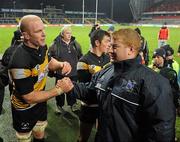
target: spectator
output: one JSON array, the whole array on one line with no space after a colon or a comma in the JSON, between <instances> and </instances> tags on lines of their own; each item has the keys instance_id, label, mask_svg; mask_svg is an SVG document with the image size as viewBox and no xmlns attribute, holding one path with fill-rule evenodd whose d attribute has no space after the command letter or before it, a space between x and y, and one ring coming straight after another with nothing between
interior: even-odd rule
<instances>
[{"instance_id":1,"label":"spectator","mask_svg":"<svg viewBox=\"0 0 180 142\"><path fill-rule=\"evenodd\" d=\"M5 87L8 83L8 75L7 77L8 74L4 72L4 66L2 64L2 60L0 60L0 114L1 116L4 112L2 111L4 111L3 106L4 95L5 91ZM3 138L0 137L0 142L3 142Z\"/></svg>"},{"instance_id":2,"label":"spectator","mask_svg":"<svg viewBox=\"0 0 180 142\"><path fill-rule=\"evenodd\" d=\"M178 49L178 56L180 56L180 44L179 42Z\"/></svg>"},{"instance_id":3,"label":"spectator","mask_svg":"<svg viewBox=\"0 0 180 142\"><path fill-rule=\"evenodd\" d=\"M2 65L7 68L8 68L8 66L11 61L10 62L12 55L13 57L13 54L19 45L22 44L23 40L23 37L19 29L14 32L14 37L12 39L11 46L5 50L5 51L2 58ZM12 86L11 81L9 81L9 87L10 95L12 94L13 88L13 84ZM7 72L6 72L7 74L9 73Z\"/></svg>"},{"instance_id":4,"label":"spectator","mask_svg":"<svg viewBox=\"0 0 180 142\"><path fill-rule=\"evenodd\" d=\"M178 76L177 81L178 79L178 83L180 86L180 71L179 64L174 58L174 50L168 43L167 45L160 47L163 48L166 52L166 61L165 66L168 67L169 67L176 71L176 72Z\"/></svg>"},{"instance_id":5,"label":"spectator","mask_svg":"<svg viewBox=\"0 0 180 142\"><path fill-rule=\"evenodd\" d=\"M108 31L109 34L110 32L111 40L110 48L109 46L107 53L108 51L108 55L110 56L110 61L112 62L113 61L113 57L112 44L113 41L112 36L113 31L114 33L115 27L114 26L110 26L107 31Z\"/></svg>"},{"instance_id":6,"label":"spectator","mask_svg":"<svg viewBox=\"0 0 180 142\"><path fill-rule=\"evenodd\" d=\"M0 114L2 113L3 109L3 104L5 87L8 83L9 78L8 77L8 73L6 69L8 65L7 60L11 59L10 58L9 56L7 58L7 54L9 55L9 52L10 48L12 47L13 48L17 46L21 43L21 36L22 36L19 30L18 30L14 32L14 36L12 40L11 47L9 47L9 49L8 47L3 55L2 59L0 61L0 76L1 80L0 87ZM12 91L12 87L10 84L10 92Z\"/></svg>"},{"instance_id":7,"label":"spectator","mask_svg":"<svg viewBox=\"0 0 180 142\"><path fill-rule=\"evenodd\" d=\"M141 34L141 30L138 28L136 28L135 31L138 32L139 36L140 34L141 40L141 47L139 52L141 59L141 63L147 65L148 65L149 61L149 51L147 42L143 36Z\"/></svg>"},{"instance_id":8,"label":"spectator","mask_svg":"<svg viewBox=\"0 0 180 142\"><path fill-rule=\"evenodd\" d=\"M11 42L11 46L15 47L19 45L21 42L22 44L23 37L19 29L15 30L17 31L14 31L14 35Z\"/></svg>"},{"instance_id":9,"label":"spectator","mask_svg":"<svg viewBox=\"0 0 180 142\"><path fill-rule=\"evenodd\" d=\"M167 45L160 47L163 48L165 50L166 54L166 62L165 66L170 67L175 70L178 75L179 70L179 66L178 62L174 59L174 50L168 43Z\"/></svg>"},{"instance_id":10,"label":"spectator","mask_svg":"<svg viewBox=\"0 0 180 142\"><path fill-rule=\"evenodd\" d=\"M2 114L4 109L3 108L3 104L5 89L5 87L8 83L8 73L6 72L4 72L4 68L5 68L2 64L2 60L0 60L0 116Z\"/></svg>"},{"instance_id":11,"label":"spectator","mask_svg":"<svg viewBox=\"0 0 180 142\"><path fill-rule=\"evenodd\" d=\"M141 44L139 35L133 29L121 29L113 33L113 42L114 63L103 70L94 75L89 84L80 83L73 83L67 78L62 79L57 86L61 86L61 89L65 92L72 90L76 96L77 97L84 100L88 100L87 104L92 104L97 99L99 107L98 128L95 142L145 142L149 141L164 142L170 142L175 140L175 108L173 102L172 91L168 80L151 70L140 64L139 63L137 58ZM74 84L74 89L72 89Z\"/></svg>"},{"instance_id":12,"label":"spectator","mask_svg":"<svg viewBox=\"0 0 180 142\"><path fill-rule=\"evenodd\" d=\"M5 90L4 86L3 86L1 87L0 88L0 116L2 114L4 109L3 108L3 103Z\"/></svg>"},{"instance_id":13,"label":"spectator","mask_svg":"<svg viewBox=\"0 0 180 142\"><path fill-rule=\"evenodd\" d=\"M113 25L109 26L109 27L107 31L111 34L115 31L115 27Z\"/></svg>"},{"instance_id":14,"label":"spectator","mask_svg":"<svg viewBox=\"0 0 180 142\"><path fill-rule=\"evenodd\" d=\"M100 29L100 25L101 24L98 23L94 24L89 34L89 37L91 37L91 34L96 30Z\"/></svg>"},{"instance_id":15,"label":"spectator","mask_svg":"<svg viewBox=\"0 0 180 142\"><path fill-rule=\"evenodd\" d=\"M161 28L158 34L158 48L159 48L167 44L167 40L169 39L169 30L165 22L164 24Z\"/></svg>"},{"instance_id":16,"label":"spectator","mask_svg":"<svg viewBox=\"0 0 180 142\"><path fill-rule=\"evenodd\" d=\"M92 47L90 51L81 58L80 59L77 66L78 76L79 82L83 82L86 83L90 81L92 77L92 75L101 70L106 65L110 62L109 56L105 53L107 53L107 50L110 46L110 34L107 32L103 30L100 29L95 31L91 34L91 43ZM93 125L97 123L96 122L98 117L98 106L97 102L92 103L94 104L89 105L85 102L87 101L82 101L81 104L81 109L79 118L80 120L80 131L79 142L87 142L89 137L90 136Z\"/></svg>"},{"instance_id":17,"label":"spectator","mask_svg":"<svg viewBox=\"0 0 180 142\"><path fill-rule=\"evenodd\" d=\"M74 81L77 81L77 63L79 59L82 55L81 47L79 43L76 41L74 36L72 36L72 31L70 27L68 26L64 26L61 30L60 34L56 37L53 43L50 47L49 50L50 56L58 60L59 61L65 61L69 62L72 68L71 72L67 75ZM64 109L62 108L64 104L65 98L65 94L56 97L56 102L57 108L56 112L60 113L64 112ZM67 97L66 95L68 105L70 105L73 111L74 110L77 109L76 108L72 106L76 103L76 99L71 97L68 95ZM66 76L59 71L55 71L57 72L51 72L51 75L49 76L52 76L56 78L56 81Z\"/></svg>"},{"instance_id":18,"label":"spectator","mask_svg":"<svg viewBox=\"0 0 180 142\"><path fill-rule=\"evenodd\" d=\"M150 67L150 68L157 72L159 72L161 68L162 68L166 65L165 61L166 62L165 58L166 60L166 51L164 49L160 48L159 48L155 50L153 54L153 55L152 59L153 57L152 64L148 66Z\"/></svg>"},{"instance_id":19,"label":"spectator","mask_svg":"<svg viewBox=\"0 0 180 142\"><path fill-rule=\"evenodd\" d=\"M174 99L174 103L177 108L179 107L179 101L178 103L179 95L179 89L177 77L177 73L171 66L167 65L167 62L169 61L166 60L168 55L167 56L166 52L164 48L159 48L154 51L153 56L154 62L153 67L152 69L158 72L166 78L168 79L171 85L173 92Z\"/></svg>"},{"instance_id":20,"label":"spectator","mask_svg":"<svg viewBox=\"0 0 180 142\"><path fill-rule=\"evenodd\" d=\"M14 53L13 58L12 56L12 61L9 65L9 70L10 76L13 82L14 87L13 93L11 96L12 116L13 122L13 126L16 132L16 135L18 142L27 141L29 142L32 141L31 137L33 136L33 142L44 142L44 132L47 125L47 111L46 100L61 94L63 93L61 88L55 87L47 91L44 91L48 70L56 70L61 69L67 75L71 70L69 63L65 62L59 62L53 58L48 58L47 49L45 42L45 38L44 25L40 17L33 15L25 15L20 21L20 29L23 36L24 37L23 44L20 45Z\"/></svg>"}]
</instances>

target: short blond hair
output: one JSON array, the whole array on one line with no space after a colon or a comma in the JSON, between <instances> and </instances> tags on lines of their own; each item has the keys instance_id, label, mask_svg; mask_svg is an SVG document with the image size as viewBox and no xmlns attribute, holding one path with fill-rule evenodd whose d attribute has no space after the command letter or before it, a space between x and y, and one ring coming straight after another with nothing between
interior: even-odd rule
<instances>
[{"instance_id":1,"label":"short blond hair","mask_svg":"<svg viewBox=\"0 0 180 142\"><path fill-rule=\"evenodd\" d=\"M126 29L119 29L119 30L114 32L112 35L113 35L113 39L118 41L122 42L129 47L131 47L135 50L138 52L136 53L138 53L141 46L141 39L138 33L132 29L128 28L124 28Z\"/></svg>"},{"instance_id":2,"label":"short blond hair","mask_svg":"<svg viewBox=\"0 0 180 142\"><path fill-rule=\"evenodd\" d=\"M63 35L63 33L67 31L71 31L72 32L71 26L63 26L61 29L61 30L60 34Z\"/></svg>"}]
</instances>

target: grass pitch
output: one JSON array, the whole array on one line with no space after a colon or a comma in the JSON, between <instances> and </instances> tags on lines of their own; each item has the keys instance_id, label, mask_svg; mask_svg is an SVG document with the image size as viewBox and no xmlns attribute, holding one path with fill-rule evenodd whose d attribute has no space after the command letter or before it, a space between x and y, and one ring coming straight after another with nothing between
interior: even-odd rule
<instances>
[{"instance_id":1,"label":"grass pitch","mask_svg":"<svg viewBox=\"0 0 180 142\"><path fill-rule=\"evenodd\" d=\"M75 36L77 40L81 45L82 47L83 53L85 53L88 51L90 44L89 36L88 35L91 29L91 27L89 26L72 26L73 36ZM158 42L157 38L158 36L158 32L160 28L161 27L139 27L141 30L142 35L143 35L148 42L150 52L150 56L156 47L157 49ZM3 53L7 47L8 48L10 46L11 40L13 36L13 32L17 29L15 28L11 28L7 27L5 28L0 28L0 53ZM168 44L169 44L174 48L175 52L175 58L177 58L176 53L177 53L178 43L180 43L179 36L180 38L180 32L179 28L169 28L170 30L170 39L168 40ZM46 42L48 46L52 43L55 37L60 33L61 27L47 27L45 28L46 34ZM115 30L117 30L121 28L135 28L137 27L130 26L126 26L116 25L115 28ZM109 28L106 26L102 26L102 29L106 30ZM180 61L179 58L178 60Z\"/></svg>"},{"instance_id":2,"label":"grass pitch","mask_svg":"<svg viewBox=\"0 0 180 142\"><path fill-rule=\"evenodd\" d=\"M49 101L48 106L49 113L48 117L49 125L47 129L47 137L46 141L51 142L76 142L78 135L78 119L76 119L76 118L71 121L65 118L54 115L55 107L54 99L53 99ZM0 116L0 136L3 137L5 142L15 142L14 138L15 138L14 132L12 128L11 116L9 100L9 95L7 90L6 88L5 100L4 102L5 114ZM73 26L72 29L73 30L73 34L76 38L79 43L81 44L83 53L86 53L89 49L90 43L88 35L90 31L91 27L87 26ZM150 57L152 57L152 54L155 48L157 48L158 42L157 38L160 27L140 27L142 34L148 42L148 46L150 51ZM15 28L11 28L7 27L5 28L0 28L0 52L1 54L10 46L11 40L13 36L13 32L17 29ZM179 38L180 36L180 32L179 28L169 28L170 30L170 38L168 42L174 49L175 53L174 55L176 60L180 63L180 57L177 56L178 45L180 42ZM60 32L61 27L46 27L46 42L48 46L52 43L53 40ZM177 117L176 130L176 134L178 139L180 139L180 118ZM47 84L47 89L54 85L54 80L50 79ZM93 142L94 140L95 129L94 128L91 136L88 142ZM120 27L121 28L129 27L134 29L135 27L116 25L115 28L117 31ZM107 30L108 28L106 25L101 28Z\"/></svg>"}]
</instances>

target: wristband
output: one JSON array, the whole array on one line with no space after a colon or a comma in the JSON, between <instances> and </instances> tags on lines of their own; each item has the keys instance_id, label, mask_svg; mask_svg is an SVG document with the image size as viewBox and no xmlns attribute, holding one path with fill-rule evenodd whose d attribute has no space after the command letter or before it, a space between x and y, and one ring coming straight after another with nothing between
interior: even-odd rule
<instances>
[{"instance_id":1,"label":"wristband","mask_svg":"<svg viewBox=\"0 0 180 142\"><path fill-rule=\"evenodd\" d=\"M60 88L55 88L58 95L60 95L64 93L64 91L59 87Z\"/></svg>"}]
</instances>

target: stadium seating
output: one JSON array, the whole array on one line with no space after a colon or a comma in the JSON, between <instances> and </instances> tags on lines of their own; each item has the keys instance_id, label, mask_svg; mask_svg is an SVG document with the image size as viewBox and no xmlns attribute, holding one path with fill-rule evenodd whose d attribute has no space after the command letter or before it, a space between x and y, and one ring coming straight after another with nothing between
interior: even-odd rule
<instances>
[{"instance_id":1,"label":"stadium seating","mask_svg":"<svg viewBox=\"0 0 180 142\"><path fill-rule=\"evenodd\" d=\"M146 10L146 12L151 12L166 11L180 11L180 1L178 0L174 0L170 1L167 1L163 2L158 5L153 6Z\"/></svg>"},{"instance_id":2,"label":"stadium seating","mask_svg":"<svg viewBox=\"0 0 180 142\"><path fill-rule=\"evenodd\" d=\"M47 24L82 24L82 12L71 11L71 13L65 14L67 13L63 13L61 9L57 9L54 7L48 7L43 10L43 13L32 13L41 17L44 23ZM30 13L25 13L21 12L17 13L13 13L9 11L10 12L0 12L0 24L6 24L17 25L19 21L19 19L23 16L27 14L32 14ZM99 13L98 18L98 22L101 24L115 24L118 23L106 17L104 13ZM84 19L85 24L94 24L95 22L95 13L91 12L87 12L87 14L85 14L85 21ZM26 9L27 11L29 10L27 9Z\"/></svg>"},{"instance_id":3,"label":"stadium seating","mask_svg":"<svg viewBox=\"0 0 180 142\"><path fill-rule=\"evenodd\" d=\"M149 8L148 8L142 13L139 21L138 22L138 23L143 24L161 24L165 22L168 24L176 24L174 25L180 24L180 1L178 0L174 0L168 1L170 0L166 0L159 3L155 4Z\"/></svg>"},{"instance_id":4,"label":"stadium seating","mask_svg":"<svg viewBox=\"0 0 180 142\"><path fill-rule=\"evenodd\" d=\"M5 17L0 17L0 24L18 24L16 20L16 18L11 17L7 17L3 18Z\"/></svg>"}]
</instances>

